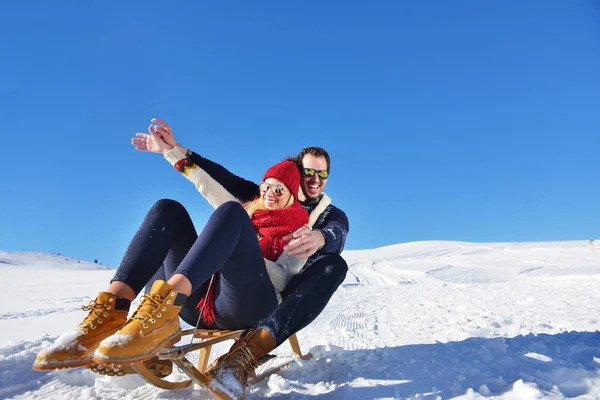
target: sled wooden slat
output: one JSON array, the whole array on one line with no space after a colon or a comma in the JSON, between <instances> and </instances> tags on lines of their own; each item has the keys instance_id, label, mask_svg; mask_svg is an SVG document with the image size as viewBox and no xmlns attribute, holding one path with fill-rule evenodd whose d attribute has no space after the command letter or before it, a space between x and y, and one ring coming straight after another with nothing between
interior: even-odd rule
<instances>
[{"instance_id":1,"label":"sled wooden slat","mask_svg":"<svg viewBox=\"0 0 600 400\"><path fill-rule=\"evenodd\" d=\"M161 360L170 360L189 378L188 380L172 382L155 375L142 363L131 364L131 369L149 383L160 388L169 390L185 388L195 383L207 389L219 400L230 400L210 390L210 379L207 375L208 363L213 345L231 339L235 340L242 335L243 330L229 330L225 331L202 329L187 329L182 332L182 337L191 335L201 341L194 343L174 346L164 350L156 357ZM247 385L252 385L281 370L298 359L306 360L312 357L311 352L303 355L296 335L291 335L288 340L295 357L265 371L250 380ZM188 353L199 350L198 365L194 366L186 357Z\"/></svg>"},{"instance_id":2,"label":"sled wooden slat","mask_svg":"<svg viewBox=\"0 0 600 400\"><path fill-rule=\"evenodd\" d=\"M157 357L160 359L174 359L179 358L192 351L201 350L221 342L239 337L243 333L242 329L238 331L225 331L228 333L209 336L204 336L205 340L197 343L180 345L163 350ZM199 337L196 334L195 337Z\"/></svg>"},{"instance_id":3,"label":"sled wooden slat","mask_svg":"<svg viewBox=\"0 0 600 400\"><path fill-rule=\"evenodd\" d=\"M206 375L198 370L194 365L185 358L175 359L174 362L191 380L210 391L213 396L218 400L232 400L227 397L224 397L217 393L211 390L210 385L210 381Z\"/></svg>"},{"instance_id":4,"label":"sled wooden slat","mask_svg":"<svg viewBox=\"0 0 600 400\"><path fill-rule=\"evenodd\" d=\"M298 340L296 335L294 334L288 338L288 340L291 346L294 353L303 360L307 360L313 356L309 353L303 355L300 348Z\"/></svg>"},{"instance_id":5,"label":"sled wooden slat","mask_svg":"<svg viewBox=\"0 0 600 400\"><path fill-rule=\"evenodd\" d=\"M209 345L205 347L200 349L198 361L198 367L197 367L200 372L203 373L207 371L210 354L213 345Z\"/></svg>"},{"instance_id":6,"label":"sled wooden slat","mask_svg":"<svg viewBox=\"0 0 600 400\"><path fill-rule=\"evenodd\" d=\"M169 390L180 389L188 387L192 382L192 380L188 380L176 382L172 382L156 376L142 363L137 363L130 366L135 370L135 372L139 375L147 382L156 386L163 389Z\"/></svg>"},{"instance_id":7,"label":"sled wooden slat","mask_svg":"<svg viewBox=\"0 0 600 400\"><path fill-rule=\"evenodd\" d=\"M242 332L242 330L221 330L205 329L201 329L195 330L194 328L190 328L182 331L182 336L193 334L196 330L194 337L203 338L210 338L224 336L229 335L233 333Z\"/></svg>"}]
</instances>

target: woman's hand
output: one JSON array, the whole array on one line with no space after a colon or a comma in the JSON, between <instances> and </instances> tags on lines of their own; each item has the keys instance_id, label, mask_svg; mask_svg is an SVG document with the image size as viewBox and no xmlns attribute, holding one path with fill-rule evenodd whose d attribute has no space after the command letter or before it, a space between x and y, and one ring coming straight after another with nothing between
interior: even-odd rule
<instances>
[{"instance_id":1,"label":"woman's hand","mask_svg":"<svg viewBox=\"0 0 600 400\"><path fill-rule=\"evenodd\" d=\"M169 125L165 122L156 118L154 118L150 121L159 125L154 125L155 130L160 136L165 143L169 145L173 148L179 146L173 135L172 130Z\"/></svg>"},{"instance_id":2,"label":"woman's hand","mask_svg":"<svg viewBox=\"0 0 600 400\"><path fill-rule=\"evenodd\" d=\"M163 137L158 133L158 129L151 124L148 128L149 134L143 133L136 133L137 138L132 138L131 142L137 151L150 152L155 153L159 153L163 154L172 149L173 147L163 140ZM172 133L171 136L172 139Z\"/></svg>"}]
</instances>

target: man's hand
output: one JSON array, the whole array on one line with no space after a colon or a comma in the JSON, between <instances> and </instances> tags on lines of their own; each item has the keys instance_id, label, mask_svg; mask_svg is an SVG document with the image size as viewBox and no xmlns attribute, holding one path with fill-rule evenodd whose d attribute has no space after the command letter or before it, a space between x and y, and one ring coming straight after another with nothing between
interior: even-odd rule
<instances>
[{"instance_id":1,"label":"man's hand","mask_svg":"<svg viewBox=\"0 0 600 400\"><path fill-rule=\"evenodd\" d=\"M284 248L290 255L294 255L298 258L307 258L311 256L325 245L325 239L323 235L320 231L313 231L309 226L304 226L293 233L286 236L282 239L289 242Z\"/></svg>"}]
</instances>

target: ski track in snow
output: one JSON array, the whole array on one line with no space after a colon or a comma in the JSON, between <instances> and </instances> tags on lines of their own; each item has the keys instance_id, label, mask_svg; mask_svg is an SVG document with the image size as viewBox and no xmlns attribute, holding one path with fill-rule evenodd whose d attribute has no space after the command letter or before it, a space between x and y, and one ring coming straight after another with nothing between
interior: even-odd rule
<instances>
[{"instance_id":1,"label":"ski track in snow","mask_svg":"<svg viewBox=\"0 0 600 400\"><path fill-rule=\"evenodd\" d=\"M62 307L60 308L54 308L28 311L18 312L0 313L0 320L11 319L26 318L59 313L70 312L77 311L81 309L81 307Z\"/></svg>"},{"instance_id":2,"label":"ski track in snow","mask_svg":"<svg viewBox=\"0 0 600 400\"><path fill-rule=\"evenodd\" d=\"M82 297L58 298L40 299L37 303L37 305L43 304L56 305L75 304L70 307L58 307L30 310L26 310L17 312L12 312L0 313L0 320L14 319L35 317L59 313L72 312L81 310L82 305L89 303L93 299L87 295Z\"/></svg>"},{"instance_id":3,"label":"ski track in snow","mask_svg":"<svg viewBox=\"0 0 600 400\"><path fill-rule=\"evenodd\" d=\"M298 334L302 350L313 354L310 360L300 360L247 390L247 398L298 399L448 399L600 399L600 260L581 243L480 245L460 243L425 242L370 251L350 252L347 257L350 267L346 279L328 305L314 322ZM104 288L114 271L87 271L72 278L69 289L61 286L73 273L72 266L61 272L50 256L42 258L53 266L50 274L42 276L48 283L46 288L30 279L30 272L11 269L10 279L0 282L0 289L11 297L21 296L18 303L2 304L0 315L0 399L87 399L130 400L147 399L212 399L207 391L197 386L174 391L164 391L146 383L138 376L104 377L83 369L42 372L30 370L35 354L54 340L58 334L75 326L86 314L79 308L91 300L93 295ZM292 357L291 347L286 342L273 352L279 356L260 368L259 372ZM211 362L230 347L230 341L214 345ZM9 253L2 253L2 268L13 268L17 263ZM168 379L183 380L185 375L177 371ZM195 364L198 355L196 351L188 357ZM22 326L18 336L8 333ZM184 338L180 344L187 344L190 338Z\"/></svg>"}]
</instances>

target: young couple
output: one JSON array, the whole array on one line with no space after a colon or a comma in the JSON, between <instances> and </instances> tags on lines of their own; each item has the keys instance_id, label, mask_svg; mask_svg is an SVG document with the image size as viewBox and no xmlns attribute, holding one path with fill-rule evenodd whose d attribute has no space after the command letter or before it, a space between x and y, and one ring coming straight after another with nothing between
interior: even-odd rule
<instances>
[{"instance_id":1,"label":"young couple","mask_svg":"<svg viewBox=\"0 0 600 400\"><path fill-rule=\"evenodd\" d=\"M178 144L170 127L162 120L153 120L146 133L139 133L131 141L136 150L162 154L181 174L191 181L215 210L199 236L184 205L173 200L161 199L152 206L132 239L114 276L106 289L83 309L90 312L75 331L60 336L54 344L39 352L32 367L37 370L83 367L93 364L124 365L148 360L180 339L180 318L190 325L216 329L245 329L244 333L227 354L218 359L210 372L212 389L232 398L243 398L246 383L263 357L314 320L324 308L345 277L348 267L341 256L349 226L347 217L324 192L330 174L330 157L324 149L317 147L304 148L294 160L284 160L272 166L266 171L260 184L236 176L222 166ZM130 304L146 286L146 290L137 309L129 316Z\"/></svg>"}]
</instances>

